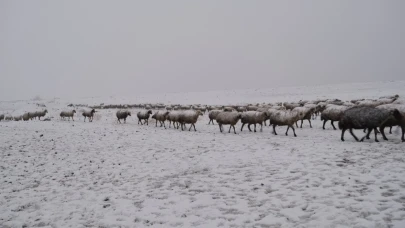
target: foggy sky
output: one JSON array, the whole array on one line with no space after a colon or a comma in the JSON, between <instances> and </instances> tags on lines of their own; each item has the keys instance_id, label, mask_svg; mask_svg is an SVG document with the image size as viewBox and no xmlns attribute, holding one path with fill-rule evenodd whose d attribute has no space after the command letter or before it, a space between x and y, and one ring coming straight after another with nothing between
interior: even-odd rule
<instances>
[{"instance_id":1,"label":"foggy sky","mask_svg":"<svg viewBox=\"0 0 405 228\"><path fill-rule=\"evenodd\" d=\"M154 93L254 88L387 80L405 80L405 0L395 0L278 1L263 0L251 1L222 0L196 1L44 1L12 1L0 0L0 100L30 99L37 95L45 98Z\"/></svg>"}]
</instances>

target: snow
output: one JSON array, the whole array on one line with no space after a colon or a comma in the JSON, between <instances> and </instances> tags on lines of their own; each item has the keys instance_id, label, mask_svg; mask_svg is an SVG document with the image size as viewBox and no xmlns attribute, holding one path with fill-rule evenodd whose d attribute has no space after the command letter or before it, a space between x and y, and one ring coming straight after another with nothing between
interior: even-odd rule
<instances>
[{"instance_id":1,"label":"snow","mask_svg":"<svg viewBox=\"0 0 405 228\"><path fill-rule=\"evenodd\" d=\"M393 135L386 134L390 141L377 143L372 139L359 144L348 134L345 142L340 142L340 132L329 127L322 131L322 122L318 119L313 121L312 129L305 120L302 128L296 130L298 137L284 135L285 127L278 127L278 136L273 135L270 127L263 127L263 132L240 131L241 124L236 125L238 134L219 133L218 125L208 125L208 115L200 116L196 126L197 132L162 128L151 125L138 125L135 115L128 117L126 125L117 123L114 110L101 110L95 114L94 121L90 123L75 114L75 122L58 120L59 113L71 100L55 99L43 101L53 121L0 122L0 227L232 227L405 227L405 144L400 141L400 129L393 128ZM360 98L373 98L395 94L405 97L405 82L386 82L298 88L284 88L283 94L293 101L319 98L325 96L346 100ZM220 100L229 103L235 102L234 96L225 96L230 91L198 93L201 97L194 101L186 100L190 93L183 94L183 101L178 94L165 96L174 103L210 103L212 96L221 95ZM273 98L272 93L275 89L262 89L255 92L236 91L235 96L242 102L255 102L283 100L279 97ZM0 102L0 113L10 113L42 109L30 101ZM93 103L109 103L103 98L92 98ZM77 98L75 102L84 104L89 100ZM363 136L363 131L354 131L359 136ZM132 100L128 98L117 104Z\"/></svg>"}]
</instances>

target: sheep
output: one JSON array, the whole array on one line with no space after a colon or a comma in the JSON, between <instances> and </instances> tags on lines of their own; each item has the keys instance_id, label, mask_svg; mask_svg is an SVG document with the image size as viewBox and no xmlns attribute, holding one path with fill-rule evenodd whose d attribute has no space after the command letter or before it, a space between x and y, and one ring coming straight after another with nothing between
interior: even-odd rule
<instances>
[{"instance_id":1,"label":"sheep","mask_svg":"<svg viewBox=\"0 0 405 228\"><path fill-rule=\"evenodd\" d=\"M48 112L46 109L44 110L35 112L33 118L35 119L37 116L40 121L40 118L45 116Z\"/></svg>"},{"instance_id":2,"label":"sheep","mask_svg":"<svg viewBox=\"0 0 405 228\"><path fill-rule=\"evenodd\" d=\"M10 115L6 115L4 119L6 121L12 121L13 119L14 118Z\"/></svg>"},{"instance_id":3,"label":"sheep","mask_svg":"<svg viewBox=\"0 0 405 228\"><path fill-rule=\"evenodd\" d=\"M86 116L89 120L89 122L92 122L94 115L95 111L96 113L95 109L91 109L93 110L88 110L83 112L82 114L84 118L84 123L86 119Z\"/></svg>"},{"instance_id":4,"label":"sheep","mask_svg":"<svg viewBox=\"0 0 405 228\"><path fill-rule=\"evenodd\" d=\"M137 114L138 120L138 125L140 122L142 126L143 125L142 122L143 119L145 124L146 123L148 126L148 120L150 116L152 113L152 111L150 110L141 110L143 111L139 111Z\"/></svg>"},{"instance_id":5,"label":"sheep","mask_svg":"<svg viewBox=\"0 0 405 228\"><path fill-rule=\"evenodd\" d=\"M173 123L173 127L176 128L176 123L177 125L177 130L179 126L178 122L179 120L180 111L172 111L167 115L167 119L169 122L169 129L171 126L172 121Z\"/></svg>"},{"instance_id":6,"label":"sheep","mask_svg":"<svg viewBox=\"0 0 405 228\"><path fill-rule=\"evenodd\" d=\"M249 111L255 111L259 108L256 106L254 106L250 105L246 107L246 110Z\"/></svg>"},{"instance_id":7,"label":"sheep","mask_svg":"<svg viewBox=\"0 0 405 228\"><path fill-rule=\"evenodd\" d=\"M131 116L131 112L127 110L119 110L116 112L116 116L119 123L121 123L120 120L123 119L124 119L124 123L126 123L126 118L129 116Z\"/></svg>"},{"instance_id":8,"label":"sheep","mask_svg":"<svg viewBox=\"0 0 405 228\"><path fill-rule=\"evenodd\" d=\"M156 126L157 128L157 123L159 120L160 124L160 127L162 127L162 124L166 130L165 122L169 113L168 111L159 111L157 112L156 113L152 115L152 119L155 119L156 121Z\"/></svg>"},{"instance_id":9,"label":"sheep","mask_svg":"<svg viewBox=\"0 0 405 228\"><path fill-rule=\"evenodd\" d=\"M228 107L224 107L223 110L223 111L227 112L231 112L235 110L233 107L226 106Z\"/></svg>"},{"instance_id":10,"label":"sheep","mask_svg":"<svg viewBox=\"0 0 405 228\"><path fill-rule=\"evenodd\" d=\"M384 140L387 140L384 130L385 127L390 127L390 135L392 132L392 127L395 126L399 125L401 127L402 131L402 136L401 138L402 142L405 142L405 137L404 139L405 131L405 117L404 119L405 113L405 105L391 104L384 104L386 105L382 105L375 107L378 109L383 109L393 111L396 109L401 113L402 117L403 118L399 121L395 119L391 119L383 124L380 128L380 131L382 135Z\"/></svg>"},{"instance_id":11,"label":"sheep","mask_svg":"<svg viewBox=\"0 0 405 228\"><path fill-rule=\"evenodd\" d=\"M247 111L247 108L244 106L238 106L236 109L237 112L243 112Z\"/></svg>"},{"instance_id":12,"label":"sheep","mask_svg":"<svg viewBox=\"0 0 405 228\"><path fill-rule=\"evenodd\" d=\"M3 120L4 120L4 114L1 114L0 117L0 121Z\"/></svg>"},{"instance_id":13,"label":"sheep","mask_svg":"<svg viewBox=\"0 0 405 228\"><path fill-rule=\"evenodd\" d=\"M305 114L304 115L300 120L301 120L301 124L300 128L302 128L303 122L303 120L308 120L310 125L310 129L311 127L312 129L311 118L314 111L314 109L313 108L305 107L297 107L292 110L296 110ZM298 125L296 121L296 126L298 129Z\"/></svg>"},{"instance_id":14,"label":"sheep","mask_svg":"<svg viewBox=\"0 0 405 228\"><path fill-rule=\"evenodd\" d=\"M230 125L230 127L228 132L229 134L232 127L233 127L235 135L236 133L235 126L239 120L242 116L242 114L237 112L220 112L216 117L216 122L218 123L220 130L220 132L223 132L223 125Z\"/></svg>"},{"instance_id":15,"label":"sheep","mask_svg":"<svg viewBox=\"0 0 405 228\"><path fill-rule=\"evenodd\" d=\"M301 105L297 103L287 103L287 102L282 105L288 110L292 110L297 107L300 107Z\"/></svg>"},{"instance_id":16,"label":"sheep","mask_svg":"<svg viewBox=\"0 0 405 228\"><path fill-rule=\"evenodd\" d=\"M340 121L341 117L342 117L344 112L349 108L348 106L344 106L336 105L330 104L332 105L327 105L326 109L321 113L321 121L325 121L323 123L323 128L325 131L325 125L328 120L332 121L331 122L331 124L334 130L336 130L336 128L333 123L335 122L333 121Z\"/></svg>"},{"instance_id":17,"label":"sheep","mask_svg":"<svg viewBox=\"0 0 405 228\"><path fill-rule=\"evenodd\" d=\"M30 120L30 113L28 112L26 113L24 113L22 117L23 119L23 121L27 121Z\"/></svg>"},{"instance_id":18,"label":"sheep","mask_svg":"<svg viewBox=\"0 0 405 228\"><path fill-rule=\"evenodd\" d=\"M18 116L13 117L14 121L21 121L22 119L22 115Z\"/></svg>"},{"instance_id":19,"label":"sheep","mask_svg":"<svg viewBox=\"0 0 405 228\"><path fill-rule=\"evenodd\" d=\"M298 110L279 110L273 112L270 117L270 122L273 126L273 132L276 136L277 135L276 130L275 131L276 126L283 126L287 125L288 126L287 130L285 134L288 135L288 132L289 128L293 128L294 136L297 137L293 124L304 117L304 113Z\"/></svg>"},{"instance_id":20,"label":"sheep","mask_svg":"<svg viewBox=\"0 0 405 228\"><path fill-rule=\"evenodd\" d=\"M208 124L210 124L212 121L213 126L214 124L213 120L215 120L217 115L223 111L220 110L211 110L208 115L209 119L210 119Z\"/></svg>"},{"instance_id":21,"label":"sheep","mask_svg":"<svg viewBox=\"0 0 405 228\"><path fill-rule=\"evenodd\" d=\"M70 122L70 118L72 118L73 122L74 121L73 117L76 112L75 110L70 110L72 111L62 111L60 114L61 119L67 117Z\"/></svg>"},{"instance_id":22,"label":"sheep","mask_svg":"<svg viewBox=\"0 0 405 228\"><path fill-rule=\"evenodd\" d=\"M372 130L374 129L375 137L375 141L378 142L377 135L377 128L383 126L392 119L399 121L402 119L402 115L400 113L397 109L391 110L383 109L379 109L371 107L366 107L354 107L349 109L345 111L339 123L339 127L342 131L341 136L341 140L344 141L344 134L347 129L349 129L349 131L356 141L360 141L359 140L354 133L353 134L353 129L361 129L368 128L368 133L363 137L360 140L361 141L368 137Z\"/></svg>"},{"instance_id":23,"label":"sheep","mask_svg":"<svg viewBox=\"0 0 405 228\"><path fill-rule=\"evenodd\" d=\"M242 131L245 124L248 124L248 128L250 132L251 131L250 126L252 124L254 124L254 132L256 132L256 124L260 124L261 128L261 132L262 131L263 123L267 118L268 117L266 112L252 111L248 111L244 113L243 113L241 117L241 124L242 122L241 131Z\"/></svg>"},{"instance_id":24,"label":"sheep","mask_svg":"<svg viewBox=\"0 0 405 228\"><path fill-rule=\"evenodd\" d=\"M179 113L179 122L181 126L181 130L183 130L183 125L185 128L186 124L191 124L189 130L190 131L193 126L195 131L196 131L195 123L196 123L199 116L203 116L203 114L201 111L197 110L187 110Z\"/></svg>"}]
</instances>

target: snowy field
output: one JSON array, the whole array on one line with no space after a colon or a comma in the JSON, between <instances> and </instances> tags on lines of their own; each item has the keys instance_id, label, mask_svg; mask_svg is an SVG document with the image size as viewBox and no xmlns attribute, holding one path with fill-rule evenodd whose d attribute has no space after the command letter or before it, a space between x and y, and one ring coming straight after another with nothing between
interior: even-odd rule
<instances>
[{"instance_id":1,"label":"snowy field","mask_svg":"<svg viewBox=\"0 0 405 228\"><path fill-rule=\"evenodd\" d=\"M313 129L305 121L303 128L296 131L297 137L283 135L287 127L277 127L279 136L272 135L270 127L263 127L263 132L249 132L247 128L240 132L240 122L237 126L237 134L220 133L217 125L208 125L207 113L196 124L197 132L158 128L152 120L147 127L138 125L135 116L136 110L132 110L133 116L128 119L126 124L118 124L114 116L116 110L102 110L98 112L93 122L89 123L77 116L75 122L62 121L56 118L61 110L69 103L123 103L130 102L215 103L294 101L303 99L332 98L350 99L361 98L376 98L380 96L397 94L405 98L405 81L397 82L346 84L330 86L303 87L234 91L154 95L132 98L105 97L43 100L51 117L55 117L50 121L0 122L0 227L222 227L405 227L405 143L401 143L399 129L393 127L393 134L387 134L389 141L374 142L373 138L362 143L356 142L347 132L344 143L340 141L340 130L334 131L328 122L326 130L322 130L322 122L318 119L313 121ZM17 101L13 102L0 102L0 113L20 114L25 111L38 110L33 101ZM363 136L362 131L354 131L359 136Z\"/></svg>"}]
</instances>

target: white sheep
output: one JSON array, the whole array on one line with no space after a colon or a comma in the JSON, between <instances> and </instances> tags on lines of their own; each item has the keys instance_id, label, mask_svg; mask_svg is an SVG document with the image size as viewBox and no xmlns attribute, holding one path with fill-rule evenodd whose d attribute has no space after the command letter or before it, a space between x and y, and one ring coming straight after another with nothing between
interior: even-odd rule
<instances>
[{"instance_id":1,"label":"white sheep","mask_svg":"<svg viewBox=\"0 0 405 228\"><path fill-rule=\"evenodd\" d=\"M142 110L137 113L138 121L138 125L140 122L142 126L143 125L142 120L144 120L144 124L145 122L148 126L148 121L150 116L152 113L152 111L150 110Z\"/></svg>"},{"instance_id":2,"label":"white sheep","mask_svg":"<svg viewBox=\"0 0 405 228\"><path fill-rule=\"evenodd\" d=\"M66 116L70 122L70 117L74 122L73 116L74 118L74 113L76 113L76 112L75 110L71 110L69 111L62 111L60 114L61 119L64 119Z\"/></svg>"},{"instance_id":3,"label":"white sheep","mask_svg":"<svg viewBox=\"0 0 405 228\"><path fill-rule=\"evenodd\" d=\"M392 127L397 125L401 127L402 131L402 136L401 138L404 143L405 141L405 136L404 138L405 132L405 105L403 104L386 104L375 107L378 109L389 110L389 111L398 110L402 116L402 119L399 120L395 119L391 119L383 124L384 125L380 126L380 131L382 135L384 140L387 140L386 136L384 132L384 128L386 127L390 127L390 129L389 133L392 134Z\"/></svg>"},{"instance_id":4,"label":"white sheep","mask_svg":"<svg viewBox=\"0 0 405 228\"><path fill-rule=\"evenodd\" d=\"M288 126L285 134L288 135L288 132L289 128L293 128L294 136L297 137L295 130L293 125L300 119L304 116L304 115L305 114L298 110L279 110L274 112L273 112L270 117L270 122L273 126L273 132L276 136L277 135L276 130L275 131L276 126Z\"/></svg>"},{"instance_id":5,"label":"white sheep","mask_svg":"<svg viewBox=\"0 0 405 228\"><path fill-rule=\"evenodd\" d=\"M203 116L203 114L201 111L197 110L185 110L187 111L180 112L179 118L179 122L181 126L181 130L183 130L183 126L186 127L186 124L191 124L189 130L190 131L193 126L195 131L196 131L195 123L196 123L199 116Z\"/></svg>"},{"instance_id":6,"label":"white sheep","mask_svg":"<svg viewBox=\"0 0 405 228\"><path fill-rule=\"evenodd\" d=\"M157 123L159 120L160 126L161 128L163 125L166 130L165 122L169 113L168 111L159 111L157 112L152 115L152 119L155 119L156 121L156 126L157 128Z\"/></svg>"},{"instance_id":7,"label":"white sheep","mask_svg":"<svg viewBox=\"0 0 405 228\"><path fill-rule=\"evenodd\" d=\"M233 127L235 135L236 133L235 126L239 120L240 119L241 119L242 114L237 112L220 112L216 117L216 122L218 123L220 130L220 132L223 132L223 125L230 125L230 127L228 132L229 134L232 127Z\"/></svg>"},{"instance_id":8,"label":"white sheep","mask_svg":"<svg viewBox=\"0 0 405 228\"><path fill-rule=\"evenodd\" d=\"M167 117L168 122L169 120L169 127L170 129L171 125L173 121L173 127L178 129L179 127L179 123L178 125L179 118L181 111L173 111L169 112L169 113ZM176 125L177 123L177 127Z\"/></svg>"},{"instance_id":9,"label":"white sheep","mask_svg":"<svg viewBox=\"0 0 405 228\"><path fill-rule=\"evenodd\" d=\"M15 116L13 117L14 121L18 121L22 120L22 115L18 116Z\"/></svg>"},{"instance_id":10,"label":"white sheep","mask_svg":"<svg viewBox=\"0 0 405 228\"><path fill-rule=\"evenodd\" d=\"M4 114L1 114L0 117L0 121L3 120L4 120Z\"/></svg>"},{"instance_id":11,"label":"white sheep","mask_svg":"<svg viewBox=\"0 0 405 228\"><path fill-rule=\"evenodd\" d=\"M123 119L124 119L124 123L126 123L126 118L129 116L131 116L131 112L127 110L119 110L116 112L116 116L119 123L121 123L120 120Z\"/></svg>"},{"instance_id":12,"label":"white sheep","mask_svg":"<svg viewBox=\"0 0 405 228\"><path fill-rule=\"evenodd\" d=\"M344 106L338 105L328 104L321 114L321 119L323 122L323 128L325 131L325 125L328 120L332 121L331 122L332 127L336 130L336 128L334 125L334 121L340 121L340 120L344 113L349 107L350 106Z\"/></svg>"},{"instance_id":13,"label":"white sheep","mask_svg":"<svg viewBox=\"0 0 405 228\"><path fill-rule=\"evenodd\" d=\"M241 114L241 124L242 122L241 131L242 131L245 124L248 124L248 128L250 132L251 130L250 125L254 124L254 132L256 132L256 124L260 124L261 128L261 132L262 131L263 123L267 118L267 112L253 111L248 111Z\"/></svg>"},{"instance_id":14,"label":"white sheep","mask_svg":"<svg viewBox=\"0 0 405 228\"><path fill-rule=\"evenodd\" d=\"M48 112L46 109L41 111L36 111L33 116L34 120L37 116L40 121L40 118L45 116Z\"/></svg>"},{"instance_id":15,"label":"white sheep","mask_svg":"<svg viewBox=\"0 0 405 228\"><path fill-rule=\"evenodd\" d=\"M208 124L210 124L212 121L212 124L214 124L213 120L215 120L217 115L223 111L219 110L211 110L208 115L209 119L210 119Z\"/></svg>"},{"instance_id":16,"label":"white sheep","mask_svg":"<svg viewBox=\"0 0 405 228\"><path fill-rule=\"evenodd\" d=\"M84 123L86 119L86 116L89 120L89 122L92 122L94 115L95 111L96 113L95 109L91 109L93 110L87 110L82 113L82 114L84 118Z\"/></svg>"},{"instance_id":17,"label":"white sheep","mask_svg":"<svg viewBox=\"0 0 405 228\"><path fill-rule=\"evenodd\" d=\"M303 121L304 120L308 120L310 125L310 128L312 128L311 119L312 115L314 111L314 109L313 108L305 107L297 107L292 110L295 110L303 113L303 117L297 121L301 120L301 126L300 126L302 129ZM296 121L296 125L298 129L298 125Z\"/></svg>"}]
</instances>

